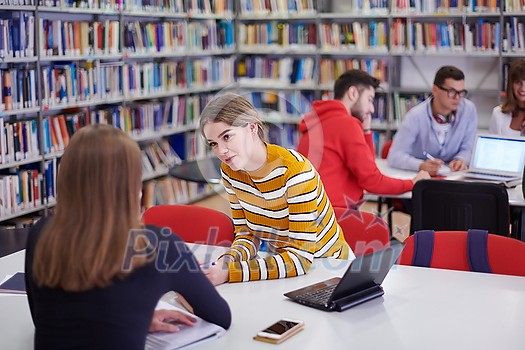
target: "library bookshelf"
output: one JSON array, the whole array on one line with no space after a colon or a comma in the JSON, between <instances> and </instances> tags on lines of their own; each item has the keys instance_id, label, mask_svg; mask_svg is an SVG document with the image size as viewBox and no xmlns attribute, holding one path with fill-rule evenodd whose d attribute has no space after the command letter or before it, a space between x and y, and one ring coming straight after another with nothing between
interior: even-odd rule
<instances>
[{"instance_id":1,"label":"library bookshelf","mask_svg":"<svg viewBox=\"0 0 525 350\"><path fill-rule=\"evenodd\" d=\"M144 188L143 195L144 207L159 203L184 203L199 199L213 190L210 186L194 184L168 177L169 168L184 160L202 157L206 151L195 134L198 115L215 93L233 83L235 50L232 0L219 1L199 0L130 1L112 0L107 1L33 0L4 0L0 6L0 131L0 221L5 222L36 212L46 214L55 204L56 172L62 154L74 132L84 125L99 123L111 124L125 131L139 143L142 151Z\"/></svg>"},{"instance_id":2,"label":"library bookshelf","mask_svg":"<svg viewBox=\"0 0 525 350\"><path fill-rule=\"evenodd\" d=\"M294 148L298 138L296 127L302 115L309 111L313 100L330 97L334 79L350 68L364 69L382 82L377 94L373 125L377 138L376 149L381 150L381 142L391 137L408 109L428 96L431 87L424 79L425 60L431 58L452 65L456 59L489 60L483 76L495 76L497 81L488 88L482 84L468 90L474 94L499 98L505 80L506 68L511 60L525 55L524 18L523 4L518 1L507 1L355 0L104 0L2 0L0 6L0 164L0 221L6 221L30 213L47 211L54 206L56 173L60 158L72 134L81 126L94 123L107 123L123 129L139 143L142 148L145 207L158 203L189 202L214 191L209 187L167 177L169 168L181 161L204 157L207 151L196 130L197 118L208 101L217 93L226 89L242 93L260 108L270 126L269 141Z\"/></svg>"}]
</instances>

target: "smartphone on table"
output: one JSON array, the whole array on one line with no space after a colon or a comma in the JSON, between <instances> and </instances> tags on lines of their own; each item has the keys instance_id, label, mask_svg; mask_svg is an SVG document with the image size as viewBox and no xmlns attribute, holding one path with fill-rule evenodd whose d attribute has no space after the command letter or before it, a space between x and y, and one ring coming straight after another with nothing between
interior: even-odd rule
<instances>
[{"instance_id":1,"label":"smartphone on table","mask_svg":"<svg viewBox=\"0 0 525 350\"><path fill-rule=\"evenodd\" d=\"M258 332L257 335L254 339L258 340L277 344L287 339L298 332L304 328L304 323L303 321L288 319L281 319L270 326Z\"/></svg>"}]
</instances>

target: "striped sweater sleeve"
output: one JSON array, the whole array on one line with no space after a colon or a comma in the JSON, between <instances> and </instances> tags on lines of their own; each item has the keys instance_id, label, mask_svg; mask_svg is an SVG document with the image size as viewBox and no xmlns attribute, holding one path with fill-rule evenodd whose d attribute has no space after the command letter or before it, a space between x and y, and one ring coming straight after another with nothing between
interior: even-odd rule
<instances>
[{"instance_id":1,"label":"striped sweater sleeve","mask_svg":"<svg viewBox=\"0 0 525 350\"><path fill-rule=\"evenodd\" d=\"M257 246L251 246L249 242L254 242L254 236L243 232L241 220L238 222L239 226L232 248L228 253L234 257L235 261L229 263L229 282L235 282L255 280L274 279L302 275L308 272L313 260L316 247L317 223L317 209L320 198L319 183L319 176L308 162L298 162L288 169L286 177L285 190L285 196L289 215L285 220L289 220L288 238L273 243L275 254L267 257L248 260L243 258L251 256L252 250ZM230 202L233 208L237 209L235 201L230 196ZM234 211L234 221L242 216L237 216Z\"/></svg>"},{"instance_id":2,"label":"striped sweater sleeve","mask_svg":"<svg viewBox=\"0 0 525 350\"><path fill-rule=\"evenodd\" d=\"M239 261L250 260L256 255L261 243L260 239L251 233L246 224L246 220L243 209L240 204L238 199L230 183L224 179L227 177L222 173L223 182L228 198L231 210L234 227L234 239L231 248L225 253L222 256L228 255L232 257L234 261Z\"/></svg>"}]
</instances>

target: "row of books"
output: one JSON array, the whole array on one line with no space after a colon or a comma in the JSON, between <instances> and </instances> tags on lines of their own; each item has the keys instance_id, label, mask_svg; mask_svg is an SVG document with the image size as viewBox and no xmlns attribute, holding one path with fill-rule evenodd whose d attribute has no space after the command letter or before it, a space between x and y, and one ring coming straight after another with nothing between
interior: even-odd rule
<instances>
[{"instance_id":1,"label":"row of books","mask_svg":"<svg viewBox=\"0 0 525 350\"><path fill-rule=\"evenodd\" d=\"M320 47L324 50L341 49L362 51L367 50L378 50L386 52L388 49L388 25L386 21L382 22L370 21L371 22L335 23L322 23L320 26Z\"/></svg>"},{"instance_id":2,"label":"row of books","mask_svg":"<svg viewBox=\"0 0 525 350\"><path fill-rule=\"evenodd\" d=\"M387 87L387 61L382 59L339 59L335 60L327 59L322 59L320 63L320 84L332 86L336 79L345 72L352 69L359 69L364 71L381 81L381 86L385 88Z\"/></svg>"},{"instance_id":3,"label":"row of books","mask_svg":"<svg viewBox=\"0 0 525 350\"><path fill-rule=\"evenodd\" d=\"M443 13L466 12L473 12L494 13L499 12L500 6L500 0L396 0L392 2L392 12L395 13L403 12L416 13Z\"/></svg>"},{"instance_id":4,"label":"row of books","mask_svg":"<svg viewBox=\"0 0 525 350\"><path fill-rule=\"evenodd\" d=\"M143 11L176 13L205 14L225 15L233 13L233 0L187 0L187 4L185 0L39 0L39 6L87 9L96 9L120 11L122 10L131 11ZM12 5L34 5L35 0L1 0Z\"/></svg>"},{"instance_id":5,"label":"row of books","mask_svg":"<svg viewBox=\"0 0 525 350\"><path fill-rule=\"evenodd\" d=\"M144 177L152 173L158 172L162 170L167 170L176 165L182 162L180 158L171 146L167 140L163 139L150 143L141 146L142 172Z\"/></svg>"},{"instance_id":6,"label":"row of books","mask_svg":"<svg viewBox=\"0 0 525 350\"><path fill-rule=\"evenodd\" d=\"M0 217L17 213L29 209L38 207L43 205L41 188L42 178L38 170L18 170L16 174L12 175L0 175Z\"/></svg>"},{"instance_id":7,"label":"row of books","mask_svg":"<svg viewBox=\"0 0 525 350\"><path fill-rule=\"evenodd\" d=\"M34 16L28 13L18 12L0 12L0 58L25 57L31 57L35 56Z\"/></svg>"},{"instance_id":8,"label":"row of books","mask_svg":"<svg viewBox=\"0 0 525 350\"><path fill-rule=\"evenodd\" d=\"M72 104L84 101L95 101L108 98L137 97L146 96L157 93L168 93L188 87L208 87L214 85L228 85L234 81L234 57L208 57L191 61L187 63L181 61L165 62L135 62L128 64L122 64L122 62L94 64L90 61L65 64L52 64L42 69L42 103L44 107L56 106ZM30 80L32 89L34 89L34 82ZM4 81L4 87L8 85Z\"/></svg>"},{"instance_id":9,"label":"row of books","mask_svg":"<svg viewBox=\"0 0 525 350\"><path fill-rule=\"evenodd\" d=\"M187 10L185 0L53 0L39 0L38 5L42 7L60 7L69 8L138 11L149 11L178 13L228 15L233 12L233 0L189 0ZM497 12L500 7L500 0L394 0L392 4L392 13L443 13L466 12ZM314 0L240 0L240 10L242 14L250 14L263 15L272 13L283 14L295 13L306 14L317 13ZM388 0L350 0L345 7L345 12L352 13L386 13L389 8ZM507 0L503 2L505 11L514 11L521 10L523 5L519 0ZM36 0L1 0L0 4L15 6L22 5L36 5ZM333 11L327 8L327 12Z\"/></svg>"},{"instance_id":10,"label":"row of books","mask_svg":"<svg viewBox=\"0 0 525 350\"><path fill-rule=\"evenodd\" d=\"M204 14L211 15L209 14L220 15L230 15L233 13L234 5L234 0L188 0L188 12L191 14Z\"/></svg>"},{"instance_id":11,"label":"row of books","mask_svg":"<svg viewBox=\"0 0 525 350\"><path fill-rule=\"evenodd\" d=\"M20 110L21 109L38 107L38 97L36 87L36 70L31 68L14 68L10 69L0 69L0 111Z\"/></svg>"},{"instance_id":12,"label":"row of books","mask_svg":"<svg viewBox=\"0 0 525 350\"><path fill-rule=\"evenodd\" d=\"M525 50L525 35L524 22L518 20L518 17L511 17L509 22L505 22L504 26L502 48L502 52L521 52Z\"/></svg>"},{"instance_id":13,"label":"row of books","mask_svg":"<svg viewBox=\"0 0 525 350\"><path fill-rule=\"evenodd\" d=\"M92 22L84 21L68 21L39 18L39 25L40 55L45 57L48 56L72 56L103 55L118 54L120 51L120 22L115 20L96 21Z\"/></svg>"},{"instance_id":14,"label":"row of books","mask_svg":"<svg viewBox=\"0 0 525 350\"><path fill-rule=\"evenodd\" d=\"M34 168L12 169L8 171L4 171L4 174L0 174L0 217L10 215L17 214L30 209L38 208L55 201L56 197L55 191L56 187L56 159L54 160L46 161L44 165L44 173L41 173L39 169ZM40 168L40 163L33 166L36 167Z\"/></svg>"},{"instance_id":15,"label":"row of books","mask_svg":"<svg viewBox=\"0 0 525 350\"><path fill-rule=\"evenodd\" d=\"M132 53L165 52L173 53L173 51L183 52L185 50L212 50L233 48L234 44L234 29L233 22L229 21L224 21L206 20L208 21L190 22L158 22L154 23L134 22L129 22L126 26L124 34L124 40L125 52Z\"/></svg>"},{"instance_id":16,"label":"row of books","mask_svg":"<svg viewBox=\"0 0 525 350\"><path fill-rule=\"evenodd\" d=\"M428 94L420 94L402 95L398 93L394 93L393 98L394 118L394 122L399 124L403 121L405 116L410 109L422 102L427 98L428 98Z\"/></svg>"},{"instance_id":17,"label":"row of books","mask_svg":"<svg viewBox=\"0 0 525 350\"><path fill-rule=\"evenodd\" d=\"M124 9L128 11L153 11L157 12L178 13L186 13L186 0L123 0Z\"/></svg>"},{"instance_id":18,"label":"row of books","mask_svg":"<svg viewBox=\"0 0 525 350\"><path fill-rule=\"evenodd\" d=\"M38 0L38 6L43 7L52 7L75 8L95 9L110 10L119 10L124 8L124 4L131 1L129 0Z\"/></svg>"},{"instance_id":19,"label":"row of books","mask_svg":"<svg viewBox=\"0 0 525 350\"><path fill-rule=\"evenodd\" d=\"M209 185L192 182L188 182L183 180L166 177L145 182L143 186L142 207L144 210L155 205L166 204L188 203L193 199L207 193L213 193L213 188Z\"/></svg>"},{"instance_id":20,"label":"row of books","mask_svg":"<svg viewBox=\"0 0 525 350\"><path fill-rule=\"evenodd\" d=\"M47 107L72 104L85 101L93 101L106 98L115 98L123 96L122 75L122 65L118 63L114 64L107 64L95 65L90 61L85 62L62 64L53 64L42 68L42 106Z\"/></svg>"},{"instance_id":21,"label":"row of books","mask_svg":"<svg viewBox=\"0 0 525 350\"><path fill-rule=\"evenodd\" d=\"M475 23L468 24L452 23L422 23L418 22L407 25L403 20L399 19L394 22L390 33L391 43L390 51L397 52L413 51L426 52L444 51L442 52L457 51L471 52L475 51L499 53L501 28L499 22L495 23L480 19Z\"/></svg>"},{"instance_id":22,"label":"row of books","mask_svg":"<svg viewBox=\"0 0 525 350\"><path fill-rule=\"evenodd\" d=\"M176 132L186 126L194 126L202 110L213 96L212 94L204 94L188 96L175 96L171 100L126 106L119 106L87 112L83 110L79 112L48 117L43 120L44 154L58 153L64 150L73 134L84 126L94 124L107 124L112 125L126 132L131 136L140 139L146 137L161 136L165 133Z\"/></svg>"},{"instance_id":23,"label":"row of books","mask_svg":"<svg viewBox=\"0 0 525 350\"><path fill-rule=\"evenodd\" d=\"M4 118L0 118L0 164L5 164L25 160L34 159L40 155L39 149L37 125L37 121L33 120L14 122L5 121Z\"/></svg>"},{"instance_id":24,"label":"row of books","mask_svg":"<svg viewBox=\"0 0 525 350\"><path fill-rule=\"evenodd\" d=\"M241 14L253 14L260 15L277 14L300 13L315 13L316 11L314 4L314 0L240 0L240 10Z\"/></svg>"},{"instance_id":25,"label":"row of books","mask_svg":"<svg viewBox=\"0 0 525 350\"><path fill-rule=\"evenodd\" d=\"M384 146L388 141L391 141L391 138L387 133L375 131L373 133L373 141L376 153L376 158L381 158L382 154L381 153Z\"/></svg>"},{"instance_id":26,"label":"row of books","mask_svg":"<svg viewBox=\"0 0 525 350\"><path fill-rule=\"evenodd\" d=\"M277 45L283 46L296 45L316 47L317 39L316 23L289 23L272 21L267 23L253 23L245 24L243 23L238 26L238 31L239 35L238 42L241 46L250 47L256 45L262 45L266 46Z\"/></svg>"},{"instance_id":27,"label":"row of books","mask_svg":"<svg viewBox=\"0 0 525 350\"><path fill-rule=\"evenodd\" d=\"M302 117L307 113L312 111L312 103L314 100L314 96L313 92L300 92L296 91L292 92L276 91L255 92L246 92L245 96L251 101L254 106L262 111L267 122L278 126L285 131L273 131L276 140L284 141L288 145L294 145L297 140L296 135L290 132L290 129L282 127L282 124L298 124ZM389 123L387 111L387 95L377 95L374 101L374 112L372 115L372 121L376 124L384 124ZM333 99L333 92L329 92L322 97Z\"/></svg>"},{"instance_id":28,"label":"row of books","mask_svg":"<svg viewBox=\"0 0 525 350\"><path fill-rule=\"evenodd\" d=\"M518 12L523 11L524 8L525 10L525 0L505 0L503 1L504 7L504 11L511 12Z\"/></svg>"},{"instance_id":29,"label":"row of books","mask_svg":"<svg viewBox=\"0 0 525 350\"><path fill-rule=\"evenodd\" d=\"M34 6L36 3L36 1L34 0L0 0L0 5L15 6L23 5L30 6Z\"/></svg>"},{"instance_id":30,"label":"row of books","mask_svg":"<svg viewBox=\"0 0 525 350\"><path fill-rule=\"evenodd\" d=\"M315 62L314 58L299 58L295 59L291 58L261 57L248 56L239 59L237 63L237 72L238 82L242 83L247 81L252 81L256 80L263 83L266 82L274 87L277 82L284 85L293 84L297 84L314 85L317 74Z\"/></svg>"},{"instance_id":31,"label":"row of books","mask_svg":"<svg viewBox=\"0 0 525 350\"><path fill-rule=\"evenodd\" d=\"M359 15L363 14L366 15L387 15L390 8L388 0L349 0L342 3L336 3L332 2L332 4L328 3L323 9L322 7L322 12L342 13L342 12L354 15Z\"/></svg>"},{"instance_id":32,"label":"row of books","mask_svg":"<svg viewBox=\"0 0 525 350\"><path fill-rule=\"evenodd\" d=\"M270 122L282 122L283 118L294 119L289 121L296 124L304 114L312 110L312 103L315 99L315 95L313 91L266 91L262 92L258 91L245 91L241 94L246 97L256 108L263 112L266 120Z\"/></svg>"},{"instance_id":33,"label":"row of books","mask_svg":"<svg viewBox=\"0 0 525 350\"><path fill-rule=\"evenodd\" d=\"M189 131L191 132L186 132L184 140L185 144L184 145L184 156L183 154L185 160L190 160L201 159L205 157L208 153L209 149L202 136L199 131ZM177 154L181 154L180 150Z\"/></svg>"},{"instance_id":34,"label":"row of books","mask_svg":"<svg viewBox=\"0 0 525 350\"><path fill-rule=\"evenodd\" d=\"M292 124L284 123L280 124L274 123L276 124L269 124L268 133L268 139L270 143L278 144L285 148L292 149L296 149L299 139L300 135L296 124Z\"/></svg>"}]
</instances>

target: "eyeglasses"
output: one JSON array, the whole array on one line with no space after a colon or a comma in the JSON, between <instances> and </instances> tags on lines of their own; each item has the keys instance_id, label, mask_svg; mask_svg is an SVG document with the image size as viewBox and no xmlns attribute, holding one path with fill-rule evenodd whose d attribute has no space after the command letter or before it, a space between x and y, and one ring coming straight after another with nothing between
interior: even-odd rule
<instances>
[{"instance_id":1,"label":"eyeglasses","mask_svg":"<svg viewBox=\"0 0 525 350\"><path fill-rule=\"evenodd\" d=\"M449 89L443 87L438 85L436 85L440 90L445 91L446 91L449 98L454 98L459 95L459 97L464 97L466 94L467 96L468 91L466 90L457 91L457 90L451 88Z\"/></svg>"}]
</instances>

